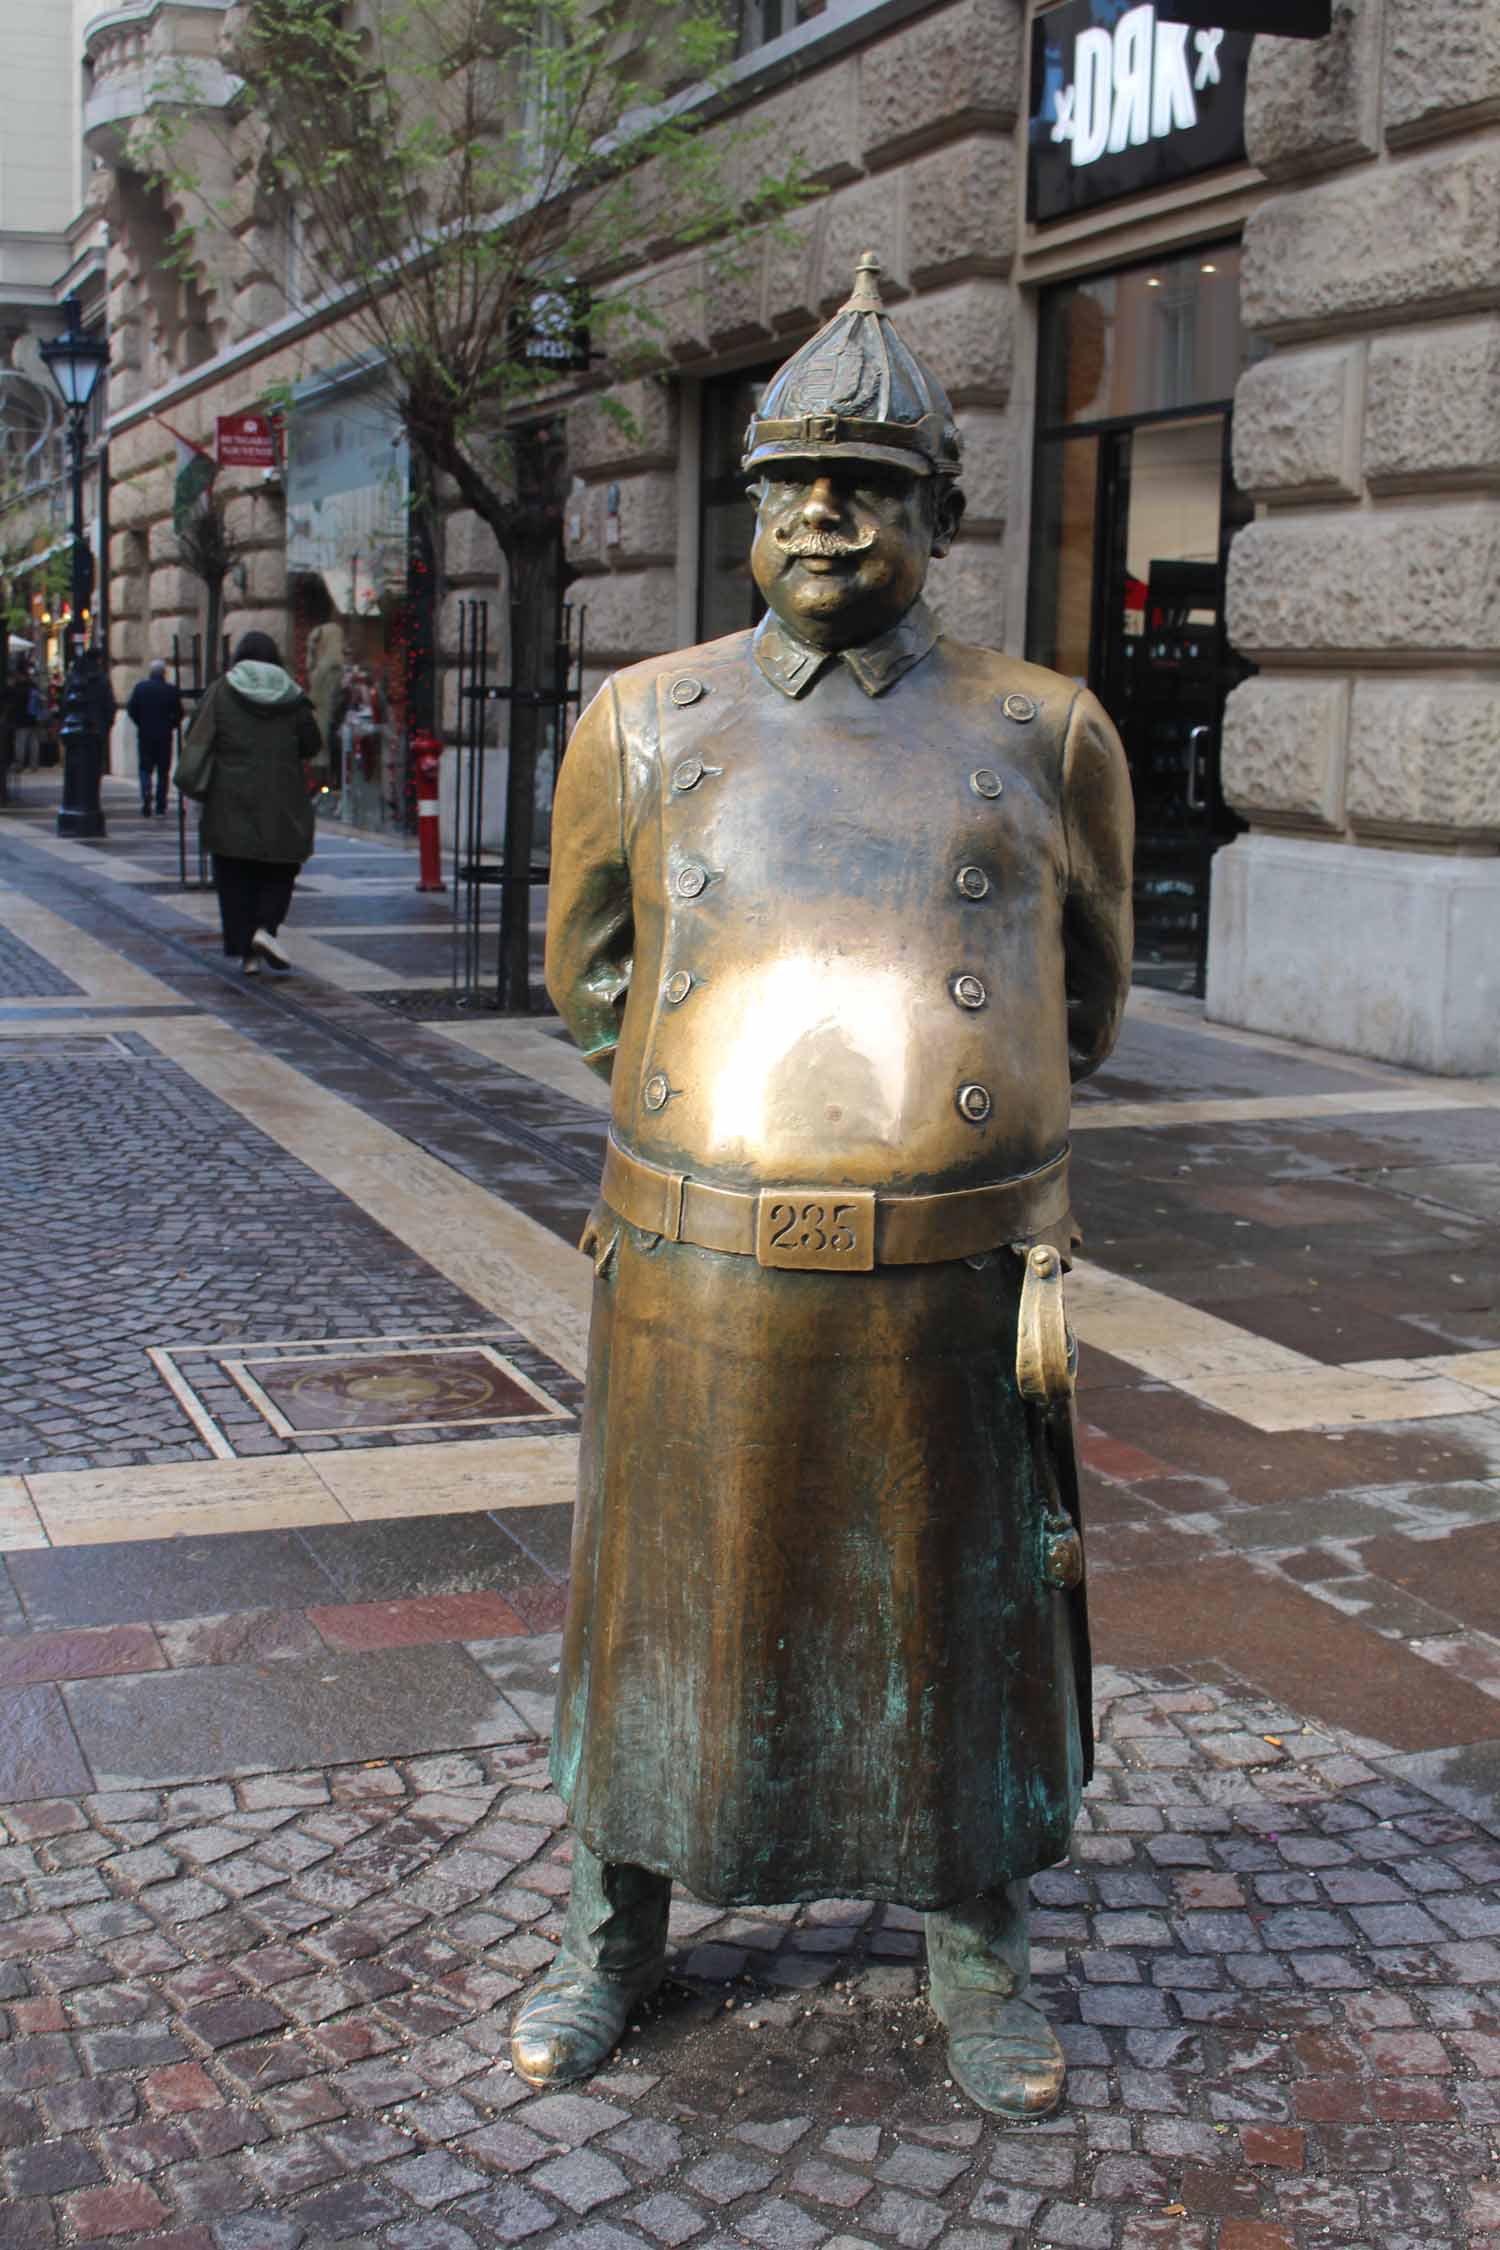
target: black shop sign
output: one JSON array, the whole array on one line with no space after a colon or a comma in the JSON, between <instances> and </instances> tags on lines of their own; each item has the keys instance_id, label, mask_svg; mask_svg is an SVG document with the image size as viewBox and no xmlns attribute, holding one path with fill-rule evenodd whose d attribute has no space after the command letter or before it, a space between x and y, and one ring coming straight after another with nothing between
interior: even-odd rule
<instances>
[{"instance_id":1,"label":"black shop sign","mask_svg":"<svg viewBox=\"0 0 1500 2250\"><path fill-rule=\"evenodd\" d=\"M1068 0L1034 20L1032 35L1028 146L1027 215L1033 221L1053 220L1103 203L1144 192L1244 159L1243 116L1250 33L1168 20L1165 6L1128 5L1125 0Z\"/></svg>"}]
</instances>

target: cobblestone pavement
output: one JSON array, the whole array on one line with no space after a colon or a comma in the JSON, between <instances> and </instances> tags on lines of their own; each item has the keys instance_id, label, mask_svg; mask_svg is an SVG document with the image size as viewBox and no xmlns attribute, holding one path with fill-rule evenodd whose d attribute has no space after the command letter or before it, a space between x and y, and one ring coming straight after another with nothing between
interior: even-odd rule
<instances>
[{"instance_id":1,"label":"cobblestone pavement","mask_svg":"<svg viewBox=\"0 0 1500 2250\"><path fill-rule=\"evenodd\" d=\"M77 985L43 956L13 934L4 932L0 937L0 998L9 999L28 997L75 995L79 989Z\"/></svg>"},{"instance_id":2,"label":"cobblestone pavement","mask_svg":"<svg viewBox=\"0 0 1500 2250\"><path fill-rule=\"evenodd\" d=\"M6 1811L0 1861L0 2143L7 2186L0 2245L140 2240L179 2250L267 2250L356 2241L431 2250L545 2239L549 2250L630 2250L718 2242L766 2250L992 2250L1048 2244L1086 2250L1430 2250L1500 2244L1494 2141L1500 2132L1500 1843L1414 1789L1390 1784L1347 1738L1310 1732L1225 1676L1101 1674L1101 1767L1070 1861L1036 1881L1035 1973L1071 2060L1068 2106L1054 2123L1019 2129L979 2117L947 2082L941 2033L925 2007L919 1918L850 1901L729 1914L679 1898L670 1978L605 2074L579 2089L536 2095L504 2061L512 1996L552 1953L569 1868L541 1743L27 1804ZM555 1639L505 1643L507 1690L532 1727L544 1725Z\"/></svg>"},{"instance_id":3,"label":"cobblestone pavement","mask_svg":"<svg viewBox=\"0 0 1500 2250\"><path fill-rule=\"evenodd\" d=\"M545 2250L1500 2250L1500 1337L1496 1094L1215 1031L1190 1005L1145 1000L1074 1118L1088 1258L1075 1277L1102 1745L1072 1857L1036 1882L1035 1970L1072 2061L1067 2108L1049 2125L1003 2129L956 2096L926 2004L917 1918L848 1901L729 1915L679 1899L673 1976L602 2079L536 2096L505 2068L509 2009L556 1941L569 1849L544 1762L568 1562L568 1487L588 1278L571 1248L598 1176L602 1093L543 1027L422 1019L443 976L443 903L417 897L409 854L328 835L287 928L300 973L247 986L217 956L210 900L174 890L175 834L113 808L104 845L60 845L42 800L0 820L0 1129L7 1199L0 1537L0 2250L115 2242L194 2250L536 2243Z\"/></svg>"},{"instance_id":4,"label":"cobblestone pavement","mask_svg":"<svg viewBox=\"0 0 1500 2250\"><path fill-rule=\"evenodd\" d=\"M121 1033L85 1065L10 1038L0 1043L0 1172L7 1194L5 1350L0 1357L0 1471L93 1469L209 1458L209 1446L146 1353L220 1338L268 1342L460 1331L492 1334L546 1384L573 1387L474 1301L411 1261L380 1226L132 1033ZM201 1379L210 1407L230 1407L236 1455L336 1448L339 1436L280 1437L216 1365ZM390 1434L366 1432L361 1445L393 1443Z\"/></svg>"}]
</instances>

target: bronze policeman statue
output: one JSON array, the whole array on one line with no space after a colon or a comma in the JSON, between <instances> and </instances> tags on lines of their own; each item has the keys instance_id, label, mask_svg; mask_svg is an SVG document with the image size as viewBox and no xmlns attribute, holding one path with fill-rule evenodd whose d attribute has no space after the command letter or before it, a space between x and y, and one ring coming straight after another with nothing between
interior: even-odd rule
<instances>
[{"instance_id":1,"label":"bronze policeman statue","mask_svg":"<svg viewBox=\"0 0 1500 2250\"><path fill-rule=\"evenodd\" d=\"M1127 993L1132 806L1119 739L1094 698L1068 679L942 635L921 598L929 560L948 551L961 517L958 433L945 391L894 332L867 255L847 304L769 383L744 459L759 503L752 568L770 609L758 628L619 672L589 705L569 746L556 801L546 979L563 1018L614 1094L601 1198L584 1237L596 1274L573 1564L553 1760L577 1840L561 1955L517 2010L511 2057L526 2080L552 2085L593 2071L663 1972L671 1882L724 1906L859 1895L925 1909L932 2006L949 2031L952 2077L986 2111L1040 2115L1061 2098L1062 2051L1029 1990L1027 1878L1064 1854L1090 1767L1089 1673L1061 1274L1074 1242L1066 1183L1070 1084L1110 1053Z\"/></svg>"}]
</instances>

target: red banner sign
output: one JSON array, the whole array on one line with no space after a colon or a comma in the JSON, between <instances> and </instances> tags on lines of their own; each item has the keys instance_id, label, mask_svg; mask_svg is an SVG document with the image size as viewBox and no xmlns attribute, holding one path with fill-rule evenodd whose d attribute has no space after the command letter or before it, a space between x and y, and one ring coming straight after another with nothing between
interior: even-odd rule
<instances>
[{"instance_id":1,"label":"red banner sign","mask_svg":"<svg viewBox=\"0 0 1500 2250\"><path fill-rule=\"evenodd\" d=\"M279 458L276 427L271 417L263 413L249 412L219 416L217 422L217 457L220 467L275 468Z\"/></svg>"}]
</instances>

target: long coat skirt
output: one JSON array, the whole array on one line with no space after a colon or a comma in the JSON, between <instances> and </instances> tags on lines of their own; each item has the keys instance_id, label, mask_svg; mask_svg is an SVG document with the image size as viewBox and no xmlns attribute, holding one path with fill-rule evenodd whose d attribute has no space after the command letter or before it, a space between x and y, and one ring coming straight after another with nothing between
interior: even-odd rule
<instances>
[{"instance_id":1,"label":"long coat skirt","mask_svg":"<svg viewBox=\"0 0 1500 2250\"><path fill-rule=\"evenodd\" d=\"M597 1854L667 1872L703 1899L730 1904L853 1895L939 1908L1045 1866L1065 1853L1085 1774L1072 1634L1082 1603L1045 1582L1043 1460L1013 1373L1021 1265L1012 1255L859 1274L765 1271L754 1260L645 1236L607 1214L593 1312L589 1389L554 1769L577 1831Z\"/></svg>"}]
</instances>

